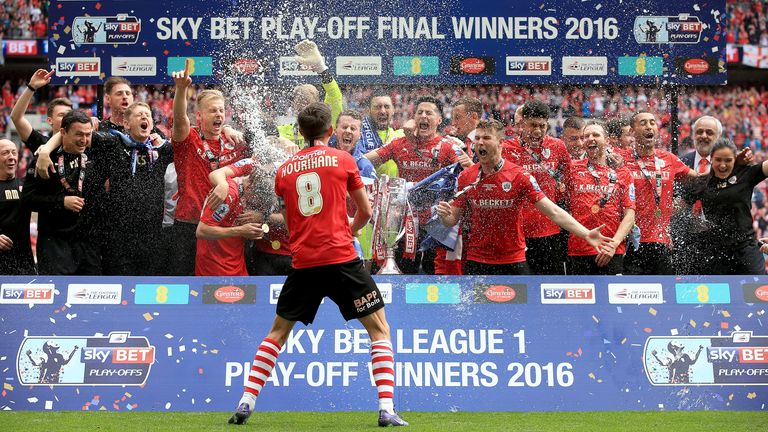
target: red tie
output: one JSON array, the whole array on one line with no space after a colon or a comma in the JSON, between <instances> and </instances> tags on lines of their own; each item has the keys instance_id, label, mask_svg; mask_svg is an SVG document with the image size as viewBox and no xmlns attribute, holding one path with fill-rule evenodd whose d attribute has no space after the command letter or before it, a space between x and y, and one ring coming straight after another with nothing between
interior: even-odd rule
<instances>
[{"instance_id":1,"label":"red tie","mask_svg":"<svg viewBox=\"0 0 768 432\"><path fill-rule=\"evenodd\" d=\"M709 161L703 157L699 162L698 167L698 173L701 174L706 173L707 171ZM702 204L700 200L695 202L692 208L693 215L700 216L702 213Z\"/></svg>"}]
</instances>

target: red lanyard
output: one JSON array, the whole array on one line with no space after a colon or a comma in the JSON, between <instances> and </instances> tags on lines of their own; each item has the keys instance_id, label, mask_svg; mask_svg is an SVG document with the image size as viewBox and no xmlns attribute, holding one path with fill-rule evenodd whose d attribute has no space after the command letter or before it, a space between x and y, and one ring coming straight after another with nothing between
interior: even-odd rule
<instances>
[{"instance_id":1,"label":"red lanyard","mask_svg":"<svg viewBox=\"0 0 768 432\"><path fill-rule=\"evenodd\" d=\"M609 179L609 183L607 192L605 194L601 193L601 197L599 203L600 208L604 207L610 199L615 189L615 184L617 181L617 174L613 169L609 169L608 177ZM600 175L592 163L588 161L587 166L590 173L594 179L596 186L601 186Z\"/></svg>"},{"instance_id":2,"label":"red lanyard","mask_svg":"<svg viewBox=\"0 0 768 432\"><path fill-rule=\"evenodd\" d=\"M61 183L65 190L70 193L74 192L81 196L82 193L83 185L86 171L85 168L88 157L84 152L80 156L79 169L78 182L78 186L77 190L73 189L70 184L65 177L64 154L63 152L59 155L58 162L58 166L57 168Z\"/></svg>"}]
</instances>

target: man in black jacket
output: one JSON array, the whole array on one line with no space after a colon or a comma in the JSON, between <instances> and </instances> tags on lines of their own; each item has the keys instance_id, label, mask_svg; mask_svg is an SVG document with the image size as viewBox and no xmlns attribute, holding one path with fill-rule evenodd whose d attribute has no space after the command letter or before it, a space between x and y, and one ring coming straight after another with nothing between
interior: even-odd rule
<instances>
[{"instance_id":1,"label":"man in black jacket","mask_svg":"<svg viewBox=\"0 0 768 432\"><path fill-rule=\"evenodd\" d=\"M16 175L18 160L18 150L16 144L6 139L0 139L0 274L9 275L36 274L30 243L29 227L30 223L30 213L28 209L21 205L20 196L20 183Z\"/></svg>"}]
</instances>

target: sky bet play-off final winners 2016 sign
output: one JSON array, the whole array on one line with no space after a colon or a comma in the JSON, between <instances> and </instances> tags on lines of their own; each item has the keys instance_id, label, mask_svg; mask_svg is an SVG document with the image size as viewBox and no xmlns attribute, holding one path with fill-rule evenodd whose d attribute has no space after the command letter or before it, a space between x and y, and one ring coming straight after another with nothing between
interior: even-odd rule
<instances>
[{"instance_id":1,"label":"sky bet play-off final winners 2016 sign","mask_svg":"<svg viewBox=\"0 0 768 432\"><path fill-rule=\"evenodd\" d=\"M239 82L258 81L274 82L314 74L294 61L293 45L303 39L315 40L341 83L443 83L466 84L491 83L634 83L657 84L725 84L725 1L701 1L649 2L645 0L491 0L481 3L465 0L435 2L362 0L357 2L279 0L210 2L179 0L85 1L55 0L51 1L49 63L57 71L53 84L75 83L96 84L113 75L124 76L136 83L171 83L170 73L184 68L185 58L193 58L195 82L216 83L231 74L243 75Z\"/></svg>"},{"instance_id":2,"label":"sky bet play-off final winners 2016 sign","mask_svg":"<svg viewBox=\"0 0 768 432\"><path fill-rule=\"evenodd\" d=\"M396 405L404 411L579 411L612 410L764 410L768 401L768 336L765 329L768 304L768 278L764 277L467 277L402 276L376 278L383 298L360 301L384 301L392 330L396 364ZM228 411L241 392L253 353L274 315L274 309L284 278L275 277L225 278L37 277L6 277L0 284L0 410L89 410ZM369 342L359 322L344 324L333 303L326 300L312 325L295 327L259 401L259 410L341 411L370 409L376 402L370 367Z\"/></svg>"}]
</instances>

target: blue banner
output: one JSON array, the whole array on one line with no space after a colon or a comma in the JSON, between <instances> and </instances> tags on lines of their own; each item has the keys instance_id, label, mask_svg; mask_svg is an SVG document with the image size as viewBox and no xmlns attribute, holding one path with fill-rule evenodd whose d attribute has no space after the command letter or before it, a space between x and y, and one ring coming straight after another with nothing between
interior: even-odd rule
<instances>
[{"instance_id":1,"label":"blue banner","mask_svg":"<svg viewBox=\"0 0 768 432\"><path fill-rule=\"evenodd\" d=\"M768 333L764 326L768 295L768 277L710 277L706 278L642 277L418 277L376 277L391 328L396 364L395 403L400 410L433 411L732 410L764 410L768 397ZM283 277L228 278L4 277L0 283L0 368L3 385L0 409L27 410L85 410L230 411L237 404L256 349L271 325ZM359 322L344 323L334 303L326 299L312 326L296 325L258 402L258 410L375 410L376 394L369 367L369 340ZM693 287L697 296L679 296Z\"/></svg>"},{"instance_id":2,"label":"blue banner","mask_svg":"<svg viewBox=\"0 0 768 432\"><path fill-rule=\"evenodd\" d=\"M303 38L316 41L330 68L342 83L451 84L512 83L566 84L570 83L725 84L725 1L703 3L696 1L669 2L580 0L548 1L521 0L517 1L490 0L480 4L467 0L428 2L362 0L355 3L357 11L351 14L347 2L322 0L309 3L296 0L192 2L178 0L92 1L55 0L51 1L49 63L58 70L53 83L99 83L113 75L124 76L137 83L171 83L170 73L183 67L183 58L194 57L197 83L219 83L236 74L242 82L272 82L315 74L295 61L293 46Z\"/></svg>"}]
</instances>

